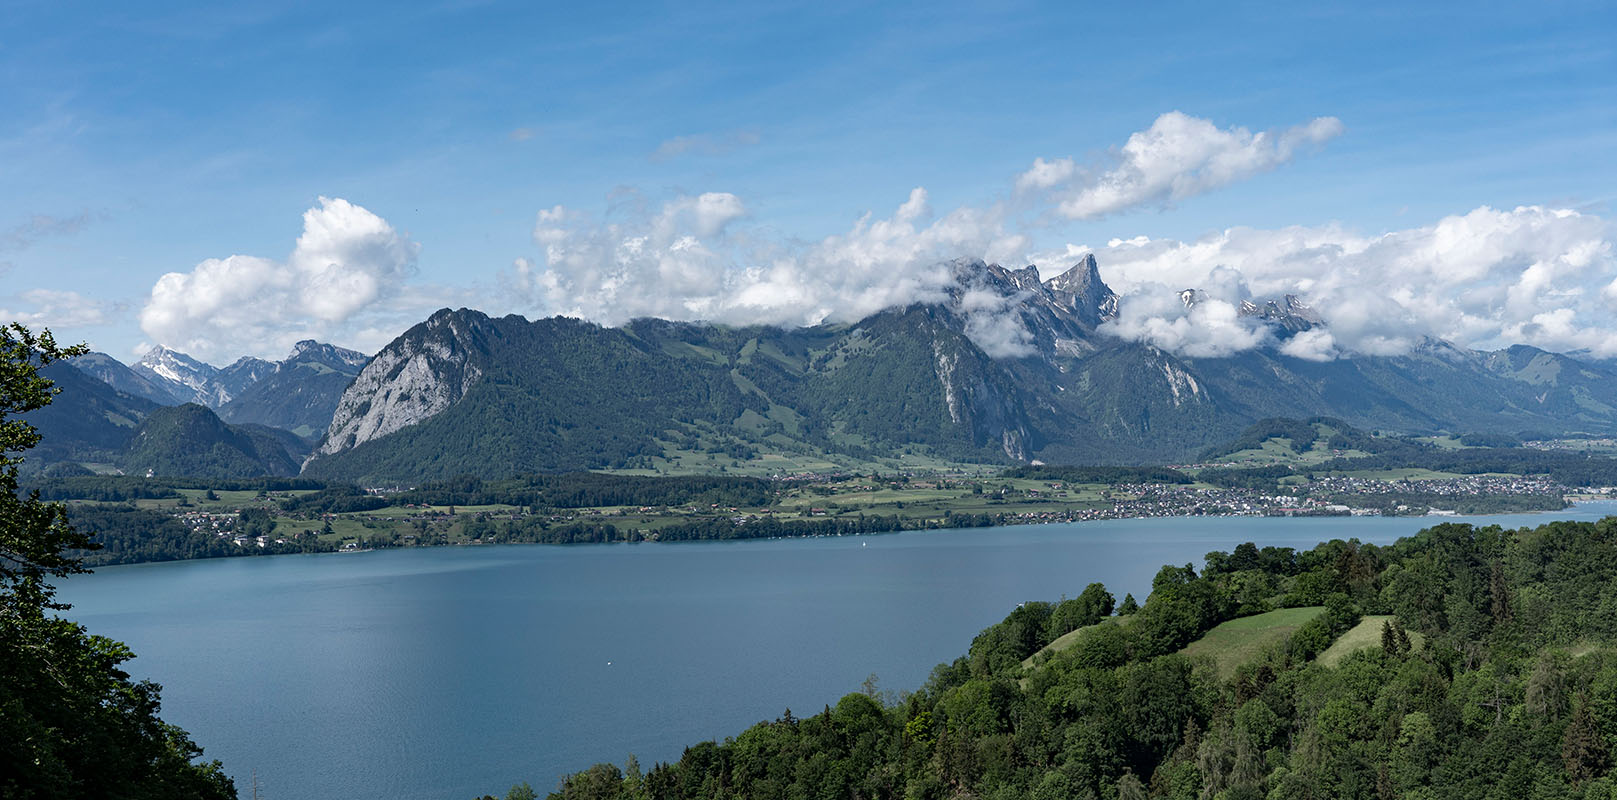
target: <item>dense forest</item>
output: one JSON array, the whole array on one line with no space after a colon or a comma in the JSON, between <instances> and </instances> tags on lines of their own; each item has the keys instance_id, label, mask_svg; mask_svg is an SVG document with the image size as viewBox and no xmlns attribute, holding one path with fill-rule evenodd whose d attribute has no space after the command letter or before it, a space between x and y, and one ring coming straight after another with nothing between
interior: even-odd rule
<instances>
[{"instance_id":1,"label":"dense forest","mask_svg":"<svg viewBox=\"0 0 1617 800\"><path fill-rule=\"evenodd\" d=\"M693 744L674 764L597 766L566 778L551 798L1090 798L1203 800L1561 798L1617 798L1611 758L1617 730L1617 517L1594 523L1559 522L1520 531L1455 524L1435 526L1385 548L1335 540L1304 552L1248 544L1208 555L1204 566L1164 566L1143 607L1126 598L1113 617L1112 597L1097 585L1060 604L1027 603L974 639L966 656L938 667L924 686L898 699L854 693L810 717L786 712L724 741ZM1184 650L1221 622L1285 608L1321 608L1308 622L1230 668ZM1369 626L1365 646L1327 667L1318 656L1345 632ZM1070 647L1040 651L1065 634Z\"/></svg>"}]
</instances>

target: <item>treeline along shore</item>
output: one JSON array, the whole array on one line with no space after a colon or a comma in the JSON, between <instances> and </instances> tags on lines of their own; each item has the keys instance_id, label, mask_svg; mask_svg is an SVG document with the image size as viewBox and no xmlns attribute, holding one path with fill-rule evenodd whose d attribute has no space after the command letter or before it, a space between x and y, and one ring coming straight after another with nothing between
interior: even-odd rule
<instances>
[{"instance_id":1,"label":"treeline along shore","mask_svg":"<svg viewBox=\"0 0 1617 800\"><path fill-rule=\"evenodd\" d=\"M501 480L458 478L409 487L368 487L306 478L212 479L93 476L37 478L27 487L45 500L67 502L75 522L95 535L102 548L83 554L89 566L194 558L462 544L661 542L868 534L894 531L1146 517L1480 514L1563 510L1571 498L1610 496L1617 479L1617 459L1515 448L1481 448L1466 457L1433 448L1402 448L1358 457L1337 457L1311 464L1206 464L1183 468L1027 466L970 472L813 475L770 478L717 475L655 476L582 472L520 476Z\"/></svg>"}]
</instances>

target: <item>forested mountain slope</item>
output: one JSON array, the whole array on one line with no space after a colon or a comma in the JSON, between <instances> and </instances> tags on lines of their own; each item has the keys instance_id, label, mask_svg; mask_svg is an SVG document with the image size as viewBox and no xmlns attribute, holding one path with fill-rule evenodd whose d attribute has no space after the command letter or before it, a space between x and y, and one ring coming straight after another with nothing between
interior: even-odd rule
<instances>
[{"instance_id":1,"label":"forested mountain slope","mask_svg":"<svg viewBox=\"0 0 1617 800\"><path fill-rule=\"evenodd\" d=\"M297 343L291 356L275 365L273 371L243 389L217 410L220 417L231 424L251 423L283 429L304 438L318 439L329 425L342 394L368 360L362 353L309 340Z\"/></svg>"},{"instance_id":2,"label":"forested mountain slope","mask_svg":"<svg viewBox=\"0 0 1617 800\"><path fill-rule=\"evenodd\" d=\"M1309 361L1267 347L1219 358L1189 358L1109 335L1119 302L1088 258L1043 283L1036 269L1011 270L970 260L950 263L953 281L936 301L889 309L852 324L787 329L639 320L615 329L567 319L492 318L468 309L439 311L386 346L347 389L308 468L312 474L368 482L416 482L466 472L490 478L537 470L655 467L693 449L732 453L737 462L774 452L840 453L863 458L912 451L961 462L1098 464L1175 462L1230 439L1257 419L1328 415L1363 428L1405 431L1617 431L1617 373L1610 366L1521 347L1488 355L1429 340L1404 356ZM1282 302L1250 303L1246 316L1272 328L1277 342L1317 324L1318 315L1292 297Z\"/></svg>"}]
</instances>

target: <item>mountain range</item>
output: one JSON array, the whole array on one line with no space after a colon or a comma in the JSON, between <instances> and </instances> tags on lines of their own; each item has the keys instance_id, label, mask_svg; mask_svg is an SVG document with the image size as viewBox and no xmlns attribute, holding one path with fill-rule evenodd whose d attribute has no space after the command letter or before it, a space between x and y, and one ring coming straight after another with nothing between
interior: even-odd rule
<instances>
[{"instance_id":1,"label":"mountain range","mask_svg":"<svg viewBox=\"0 0 1617 800\"><path fill-rule=\"evenodd\" d=\"M31 455L37 469L72 461L128 473L191 477L235 477L297 474L299 463L327 427L339 398L369 357L354 351L312 341L303 341L280 363L244 357L223 370L167 348L155 348L134 365L126 365L104 353L94 352L46 367L45 373L62 390L53 403L27 417L45 433L44 444Z\"/></svg>"},{"instance_id":2,"label":"mountain range","mask_svg":"<svg viewBox=\"0 0 1617 800\"><path fill-rule=\"evenodd\" d=\"M492 317L472 309L442 309L397 337L374 357L307 341L279 364L244 358L221 370L170 350L157 349L129 368L99 353L81 357L70 367L80 374L58 400L82 409L52 409L56 420L72 416L78 439L89 448L128 447L132 432L161 405L195 401L217 412L222 429L193 420L185 428L200 452L245 424L289 431L313 446L302 473L372 484L411 483L465 474L485 477L573 469L766 467L798 456L864 464L899 455L982 463L1175 463L1231 438L1263 418L1329 416L1359 427L1407 432L1609 433L1617 430L1617 370L1604 363L1522 346L1484 353L1429 339L1402 356L1349 356L1323 362L1293 358L1274 346L1216 358L1190 358L1107 333L1120 303L1089 256L1046 281L1034 267L1013 270L975 260L951 261L952 282L932 301L887 309L857 322L799 328L741 327L642 319L613 328L567 318ZM1238 313L1270 327L1278 343L1321 324L1321 315L1294 296L1245 301ZM277 475L288 467L255 443L256 460ZM245 453L252 438L238 431L232 449ZM1180 296L1188 307L1204 297L1189 289ZM166 470L185 470L182 458L163 462ZM209 464L244 463L214 456Z\"/></svg>"}]
</instances>

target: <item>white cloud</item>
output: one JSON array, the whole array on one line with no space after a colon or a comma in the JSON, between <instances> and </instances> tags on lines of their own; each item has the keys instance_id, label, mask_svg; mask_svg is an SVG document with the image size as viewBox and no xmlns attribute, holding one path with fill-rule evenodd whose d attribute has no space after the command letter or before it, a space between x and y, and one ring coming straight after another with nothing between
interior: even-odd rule
<instances>
[{"instance_id":1,"label":"white cloud","mask_svg":"<svg viewBox=\"0 0 1617 800\"><path fill-rule=\"evenodd\" d=\"M739 198L724 193L676 197L660 207L621 221L601 222L561 205L538 213L533 237L544 253L542 260L517 259L500 280L521 311L543 315L564 314L615 324L640 316L711 320L731 323L814 324L830 319L853 320L892 306L941 297L950 272L940 263L961 253L987 253L1010 258L1027 248L1024 238L1004 234L1000 212L964 208L934 219L924 189L916 188L889 218L864 215L845 233L810 243L787 245L732 226L747 214Z\"/></svg>"},{"instance_id":2,"label":"white cloud","mask_svg":"<svg viewBox=\"0 0 1617 800\"><path fill-rule=\"evenodd\" d=\"M1252 294L1263 298L1296 293L1323 317L1327 330L1288 344L1283 353L1319 360L1344 351L1380 355L1401 354L1429 336L1483 349L1525 343L1556 351L1587 350L1603 356L1617 355L1617 297L1610 280L1617 269L1609 221L1566 209L1527 206L1504 210L1483 207L1424 226L1374 235L1361 234L1337 225L1266 230L1234 228L1189 242L1145 239L1114 240L1095 251L1105 278L1124 296L1157 291L1156 287L1204 287L1233 271ZM1158 323L1135 322L1119 332L1137 339L1178 317L1165 312ZM1056 255L1061 261L1088 248L1070 246Z\"/></svg>"},{"instance_id":3,"label":"white cloud","mask_svg":"<svg viewBox=\"0 0 1617 800\"><path fill-rule=\"evenodd\" d=\"M1253 319L1239 317L1238 306L1239 298L1204 291L1194 304L1187 305L1180 297L1179 290L1160 284L1142 284L1120 299L1118 317L1102 326L1103 332L1126 339L1147 342L1164 350L1191 357L1223 357L1259 346L1271 340L1268 329Z\"/></svg>"},{"instance_id":4,"label":"white cloud","mask_svg":"<svg viewBox=\"0 0 1617 800\"><path fill-rule=\"evenodd\" d=\"M1335 117L1322 117L1289 129L1254 133L1242 127L1219 129L1213 122L1174 111L1159 116L1148 129L1132 134L1117 155L1117 164L1103 172L1080 170L1071 159L1038 160L1017 179L1017 189L1049 192L1059 214L1072 219L1092 219L1147 205L1163 206L1237 182L1288 163L1302 147L1321 144L1341 134L1344 125Z\"/></svg>"},{"instance_id":5,"label":"white cloud","mask_svg":"<svg viewBox=\"0 0 1617 800\"><path fill-rule=\"evenodd\" d=\"M1017 178L1016 185L1017 191L1047 190L1070 181L1077 175L1077 166L1071 158L1061 158L1047 161L1042 158L1035 158L1033 166Z\"/></svg>"},{"instance_id":6,"label":"white cloud","mask_svg":"<svg viewBox=\"0 0 1617 800\"><path fill-rule=\"evenodd\" d=\"M32 328L49 328L58 333L67 328L106 325L114 317L127 310L125 307L90 298L73 291L41 289L33 289L22 292L14 298L21 303L13 307L0 308L0 321L21 323Z\"/></svg>"},{"instance_id":7,"label":"white cloud","mask_svg":"<svg viewBox=\"0 0 1617 800\"><path fill-rule=\"evenodd\" d=\"M1297 333L1280 345L1280 353L1294 357L1314 361L1329 361L1335 359L1339 354L1336 348L1334 337L1329 331L1323 328L1316 328Z\"/></svg>"},{"instance_id":8,"label":"white cloud","mask_svg":"<svg viewBox=\"0 0 1617 800\"><path fill-rule=\"evenodd\" d=\"M1055 209L1095 191L1123 193L1105 202L1109 212L1210 190L1286 162L1304 142L1324 141L1341 127L1329 117L1283 132L1250 133L1242 129L1219 130L1211 123L1175 112L1163 116L1123 146L1124 161L1108 171L1080 166L1070 158L1040 159L1014 182L1015 205L963 206L938 216L930 206L926 190L917 186L890 216L864 215L845 232L809 242L782 242L765 230L745 225L748 212L741 199L726 193L675 196L658 208L644 208L603 221L561 205L539 212L533 235L542 257L517 259L499 278L515 311L539 315L568 314L614 325L638 316L795 325L858 319L887 307L940 299L951 274L942 262L964 256L1012 264L1027 264L1029 239L1016 229L1016 213L1031 207ZM1028 337L1015 315L985 308L972 317L968 331L978 343L998 355L1022 355L1029 351ZM699 136L670 139L659 148L657 157L713 151L747 140Z\"/></svg>"},{"instance_id":9,"label":"white cloud","mask_svg":"<svg viewBox=\"0 0 1617 800\"><path fill-rule=\"evenodd\" d=\"M242 254L205 260L188 272L167 273L156 282L140 315L141 328L152 340L205 360L226 361L243 353L280 357L298 338L331 338L363 315L376 312L401 293L405 279L414 271L417 246L373 212L345 200L321 197L318 205L303 214L304 229L286 262Z\"/></svg>"}]
</instances>

